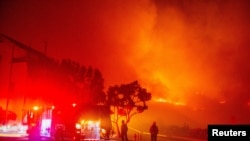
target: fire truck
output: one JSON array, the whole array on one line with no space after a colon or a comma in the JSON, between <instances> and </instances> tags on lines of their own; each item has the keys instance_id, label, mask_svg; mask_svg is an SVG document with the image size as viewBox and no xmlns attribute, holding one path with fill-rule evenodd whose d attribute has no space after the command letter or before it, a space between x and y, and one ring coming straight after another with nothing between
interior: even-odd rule
<instances>
[{"instance_id":1,"label":"fire truck","mask_svg":"<svg viewBox=\"0 0 250 141\"><path fill-rule=\"evenodd\" d=\"M76 141L85 140L98 141L102 137L100 136L101 128L107 129L108 126L111 125L108 114L103 114L106 108L101 107L97 106L84 106L78 107L74 105L70 108L60 108L52 106L50 107L38 107L36 106L26 112L25 117L28 128L27 132L30 138L44 137L48 138L52 138L59 141L66 139L72 139Z\"/></svg>"}]
</instances>

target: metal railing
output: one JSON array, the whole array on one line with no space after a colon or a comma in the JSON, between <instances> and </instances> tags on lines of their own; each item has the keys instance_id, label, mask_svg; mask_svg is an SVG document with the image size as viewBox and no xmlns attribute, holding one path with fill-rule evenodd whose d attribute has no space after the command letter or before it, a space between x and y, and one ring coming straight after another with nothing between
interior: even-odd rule
<instances>
[{"instance_id":1,"label":"metal railing","mask_svg":"<svg viewBox=\"0 0 250 141\"><path fill-rule=\"evenodd\" d=\"M170 137L170 135L158 134L157 139L158 137L157 141L208 141L204 139L200 139L188 137L174 136L171 135ZM133 134L134 132L133 137L133 141L150 141L150 133L148 132L141 131L132 127L129 127L130 131L132 131Z\"/></svg>"}]
</instances>

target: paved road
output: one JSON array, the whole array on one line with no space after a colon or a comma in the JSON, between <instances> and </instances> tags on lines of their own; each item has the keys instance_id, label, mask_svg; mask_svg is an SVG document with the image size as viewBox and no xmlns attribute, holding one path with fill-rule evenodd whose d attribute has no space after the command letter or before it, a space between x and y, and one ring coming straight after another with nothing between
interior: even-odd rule
<instances>
[{"instance_id":1,"label":"paved road","mask_svg":"<svg viewBox=\"0 0 250 141\"><path fill-rule=\"evenodd\" d=\"M54 141L53 139L45 138L38 138L30 139L27 137L0 137L0 141ZM172 139L174 138L158 138L158 141L194 141L196 140L177 139L177 138ZM150 141L150 138L143 138L142 141ZM100 140L103 141L120 141L119 139L117 140ZM73 140L67 139L63 140L66 141L71 141ZM198 140L196 141L201 141L202 140ZM132 141L134 140L129 140Z\"/></svg>"},{"instance_id":2,"label":"paved road","mask_svg":"<svg viewBox=\"0 0 250 141\"><path fill-rule=\"evenodd\" d=\"M0 140L3 141L52 141L50 139L46 138L36 138L30 139L27 137L0 137Z\"/></svg>"},{"instance_id":3,"label":"paved road","mask_svg":"<svg viewBox=\"0 0 250 141\"><path fill-rule=\"evenodd\" d=\"M29 138L27 135L17 136L14 137L9 135L10 136L6 136L9 134L0 134L0 141L54 141L54 139L53 138L43 137L37 137ZM205 140L191 138L187 138L183 137L173 136L159 135L157 140L160 141L207 141ZM139 137L139 139L137 135L136 141L150 141L150 136L147 134L143 134ZM122 141L119 139L115 140L113 139L109 140L99 140L102 141ZM134 141L134 139L132 135L129 135L129 141ZM64 141L72 141L72 138L67 138L69 139L64 138Z\"/></svg>"}]
</instances>

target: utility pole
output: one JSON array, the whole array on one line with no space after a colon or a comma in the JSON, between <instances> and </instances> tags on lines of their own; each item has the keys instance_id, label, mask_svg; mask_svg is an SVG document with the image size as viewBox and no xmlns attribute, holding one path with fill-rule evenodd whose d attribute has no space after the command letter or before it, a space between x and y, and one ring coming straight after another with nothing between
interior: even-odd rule
<instances>
[{"instance_id":1,"label":"utility pole","mask_svg":"<svg viewBox=\"0 0 250 141\"><path fill-rule=\"evenodd\" d=\"M7 98L5 112L6 110L5 115L5 119L4 123L6 126L8 119L8 110L9 104L10 96L13 90L14 85L13 87L12 77L13 73L12 75L13 71L13 61L12 63L13 60L15 48L15 47L13 44L12 51L12 52L10 64L10 68L9 81L9 85Z\"/></svg>"},{"instance_id":2,"label":"utility pole","mask_svg":"<svg viewBox=\"0 0 250 141\"><path fill-rule=\"evenodd\" d=\"M45 57L47 53L47 42L45 41L44 53Z\"/></svg>"}]
</instances>

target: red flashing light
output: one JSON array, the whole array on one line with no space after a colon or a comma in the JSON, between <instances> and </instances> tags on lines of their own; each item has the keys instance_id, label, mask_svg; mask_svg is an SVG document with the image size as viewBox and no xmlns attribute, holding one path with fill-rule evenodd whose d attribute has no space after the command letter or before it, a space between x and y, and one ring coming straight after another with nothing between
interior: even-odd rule
<instances>
[{"instance_id":1,"label":"red flashing light","mask_svg":"<svg viewBox=\"0 0 250 141\"><path fill-rule=\"evenodd\" d=\"M76 103L73 103L72 106L75 107L76 107Z\"/></svg>"}]
</instances>

